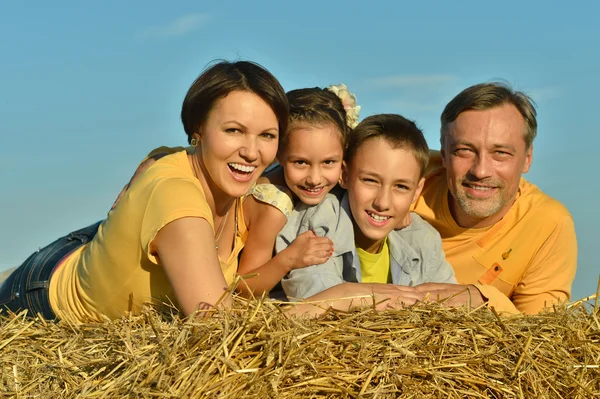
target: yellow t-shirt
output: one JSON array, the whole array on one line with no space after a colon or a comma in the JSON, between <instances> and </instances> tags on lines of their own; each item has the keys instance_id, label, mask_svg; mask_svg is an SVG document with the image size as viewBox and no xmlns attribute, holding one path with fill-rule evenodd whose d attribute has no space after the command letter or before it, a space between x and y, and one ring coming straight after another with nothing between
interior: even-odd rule
<instances>
[{"instance_id":1,"label":"yellow t-shirt","mask_svg":"<svg viewBox=\"0 0 600 399\"><path fill-rule=\"evenodd\" d=\"M193 173L185 151L181 151L162 158L152 165L137 178L125 193L115 208L109 212L108 217L100 226L97 234L92 241L74 252L58 268L52 277L49 290L51 307L60 319L63 312L78 321L102 320L103 315L112 318L118 318L129 310L137 314L145 302L176 304L175 296L164 271L157 258L150 253L150 244L160 229L176 219L187 217L200 217L206 219L214 229L212 214L201 185ZM236 213L238 229L233 251L227 261L221 261L221 267L228 285L233 282L237 269L237 257L245 242L246 230L241 205Z\"/></svg>"},{"instance_id":2,"label":"yellow t-shirt","mask_svg":"<svg viewBox=\"0 0 600 399\"><path fill-rule=\"evenodd\" d=\"M360 262L362 278L361 281L365 283L391 283L390 261L389 250L386 237L380 252L374 254L367 252L360 248L356 248Z\"/></svg>"},{"instance_id":3,"label":"yellow t-shirt","mask_svg":"<svg viewBox=\"0 0 600 399\"><path fill-rule=\"evenodd\" d=\"M569 299L577 264L577 242L572 217L564 206L541 191L532 184L521 178L517 199L503 219L492 226L480 229L468 229L458 226L451 215L448 203L448 189L445 169L438 164L427 176L425 185L421 196L414 205L414 210L438 230L442 238L442 245L448 261L453 267L459 284L475 284L497 311L535 313L557 302Z\"/></svg>"}]
</instances>

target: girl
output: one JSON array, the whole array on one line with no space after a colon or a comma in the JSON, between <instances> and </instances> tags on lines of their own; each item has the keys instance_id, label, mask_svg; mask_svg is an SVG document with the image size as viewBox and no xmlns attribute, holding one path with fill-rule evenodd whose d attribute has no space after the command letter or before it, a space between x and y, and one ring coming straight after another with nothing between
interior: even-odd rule
<instances>
[{"instance_id":1,"label":"girl","mask_svg":"<svg viewBox=\"0 0 600 399\"><path fill-rule=\"evenodd\" d=\"M316 209L326 200L338 202L337 198L329 193L338 183L341 171L346 138L350 129L346 124L347 115L342 102L338 96L328 89L308 88L290 91L287 95L290 105L290 116L288 130L281 138L278 154L279 166L260 179L244 202L244 210L248 218L249 233L240 263L239 275L251 274L237 287L244 296L259 295L269 291L292 270L327 262L334 254L333 235L314 227ZM297 230L303 219L311 224L311 229L305 228L304 232ZM277 243L277 255L272 256Z\"/></svg>"}]
</instances>

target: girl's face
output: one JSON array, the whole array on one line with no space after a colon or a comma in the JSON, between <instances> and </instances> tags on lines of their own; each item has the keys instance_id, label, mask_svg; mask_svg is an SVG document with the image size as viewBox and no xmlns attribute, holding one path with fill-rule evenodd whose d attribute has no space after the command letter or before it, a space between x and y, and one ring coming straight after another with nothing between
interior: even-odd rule
<instances>
[{"instance_id":1,"label":"girl's face","mask_svg":"<svg viewBox=\"0 0 600 399\"><path fill-rule=\"evenodd\" d=\"M340 178L343 156L343 149L341 141L341 133L332 123L323 125L302 125L294 127L290 130L286 148L282 150L281 163L283 167L286 184L301 201L308 205L316 205L322 202L327 193L337 184Z\"/></svg>"},{"instance_id":2,"label":"girl's face","mask_svg":"<svg viewBox=\"0 0 600 399\"><path fill-rule=\"evenodd\" d=\"M215 188L230 197L240 197L244 195L276 156L278 145L278 120L270 106L255 93L244 91L234 91L215 103L199 133L199 148L197 152L204 175L209 187Z\"/></svg>"},{"instance_id":3,"label":"girl's face","mask_svg":"<svg viewBox=\"0 0 600 399\"><path fill-rule=\"evenodd\" d=\"M343 185L348 191L348 196L355 229L355 239L357 246L368 252L377 252L386 236L402 221L409 211L411 205L419 196L425 180L420 177L420 166L412 152L403 148L393 148L386 139L375 137L361 143L350 164L344 164Z\"/></svg>"}]
</instances>

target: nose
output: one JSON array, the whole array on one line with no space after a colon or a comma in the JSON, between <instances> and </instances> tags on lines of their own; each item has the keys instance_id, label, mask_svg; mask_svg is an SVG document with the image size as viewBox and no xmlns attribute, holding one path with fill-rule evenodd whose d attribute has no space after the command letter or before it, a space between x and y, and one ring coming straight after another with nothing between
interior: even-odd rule
<instances>
[{"instance_id":1,"label":"nose","mask_svg":"<svg viewBox=\"0 0 600 399\"><path fill-rule=\"evenodd\" d=\"M309 171L309 173L306 179L307 186L308 185L315 186L319 184L320 182L320 168L317 166L312 166Z\"/></svg>"},{"instance_id":2,"label":"nose","mask_svg":"<svg viewBox=\"0 0 600 399\"><path fill-rule=\"evenodd\" d=\"M248 162L254 162L258 157L258 146L255 138L248 135L239 152L241 157Z\"/></svg>"},{"instance_id":3,"label":"nose","mask_svg":"<svg viewBox=\"0 0 600 399\"><path fill-rule=\"evenodd\" d=\"M491 163L492 161L488 155L484 153L485 154L480 154L474 158L473 163L469 172L473 176L477 179L480 180L487 178L491 176L491 171L492 167Z\"/></svg>"},{"instance_id":4,"label":"nose","mask_svg":"<svg viewBox=\"0 0 600 399\"><path fill-rule=\"evenodd\" d=\"M391 194L388 190L384 188L380 188L377 192L375 197L373 201L373 207L378 211L385 211L390 209L391 203Z\"/></svg>"}]
</instances>

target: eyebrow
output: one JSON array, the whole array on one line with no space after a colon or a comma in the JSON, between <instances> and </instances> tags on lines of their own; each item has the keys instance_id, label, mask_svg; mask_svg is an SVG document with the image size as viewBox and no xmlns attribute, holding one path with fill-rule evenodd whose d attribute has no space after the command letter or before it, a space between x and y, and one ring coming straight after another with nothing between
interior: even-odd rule
<instances>
[{"instance_id":1,"label":"eyebrow","mask_svg":"<svg viewBox=\"0 0 600 399\"><path fill-rule=\"evenodd\" d=\"M340 161L343 157L343 155L341 154L329 154L321 158L325 160L336 159L340 159ZM307 156L293 153L294 152L290 152L287 156L289 158L302 158L300 159L308 158Z\"/></svg>"},{"instance_id":2,"label":"eyebrow","mask_svg":"<svg viewBox=\"0 0 600 399\"><path fill-rule=\"evenodd\" d=\"M512 145L508 144L493 144L491 148L495 150L498 149L507 149L516 152L516 148ZM471 142L463 140L453 140L452 145L455 146L463 145L471 147L475 147L474 146Z\"/></svg>"},{"instance_id":3,"label":"eyebrow","mask_svg":"<svg viewBox=\"0 0 600 399\"><path fill-rule=\"evenodd\" d=\"M247 126L240 122L236 120L230 120L222 122L222 124L230 124L228 123L236 124L243 128L247 130L248 129ZM276 130L277 131L279 130L279 126L275 126L277 127L270 127L266 129L262 130L264 132L272 130Z\"/></svg>"},{"instance_id":4,"label":"eyebrow","mask_svg":"<svg viewBox=\"0 0 600 399\"><path fill-rule=\"evenodd\" d=\"M507 149L513 152L516 152L516 148L512 145L508 144L494 144L493 147L493 149Z\"/></svg>"},{"instance_id":5,"label":"eyebrow","mask_svg":"<svg viewBox=\"0 0 600 399\"><path fill-rule=\"evenodd\" d=\"M363 169L359 169L359 174L363 174L369 176L375 177L381 180L382 180L382 177L378 173L370 171ZM394 183L415 184L415 182L411 179L398 179L394 180Z\"/></svg>"}]
</instances>

